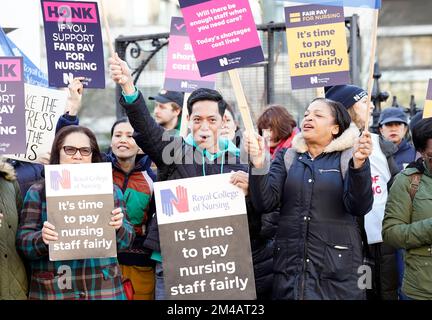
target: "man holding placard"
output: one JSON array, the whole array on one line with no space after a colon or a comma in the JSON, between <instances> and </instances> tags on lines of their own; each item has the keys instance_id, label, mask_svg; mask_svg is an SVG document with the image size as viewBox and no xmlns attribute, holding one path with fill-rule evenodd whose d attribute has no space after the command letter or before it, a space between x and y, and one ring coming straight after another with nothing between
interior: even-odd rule
<instances>
[{"instance_id":1,"label":"man holding placard","mask_svg":"<svg viewBox=\"0 0 432 320\"><path fill-rule=\"evenodd\" d=\"M163 140L164 130L152 118L146 107L142 94L135 88L127 64L117 56L109 59L110 68L113 80L121 85L123 90L123 95L120 102L124 107L134 129L138 133L137 142L141 148L156 164L158 168L162 168L167 172L166 179L171 180L212 175L237 171L231 178L233 183L246 191L247 187L247 167L240 164L239 151L230 141L219 137L224 112L226 107L226 103L221 95L216 91L209 89L198 89L191 94L187 104L192 132L186 139L179 137L171 137L168 142ZM160 251L159 244L153 250Z\"/></svg>"}]
</instances>

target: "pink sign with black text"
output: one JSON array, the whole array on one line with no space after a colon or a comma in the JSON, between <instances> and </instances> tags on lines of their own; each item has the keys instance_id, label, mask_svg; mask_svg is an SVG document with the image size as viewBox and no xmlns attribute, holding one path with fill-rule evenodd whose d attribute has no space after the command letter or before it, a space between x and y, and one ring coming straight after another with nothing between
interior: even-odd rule
<instances>
[{"instance_id":1,"label":"pink sign with black text","mask_svg":"<svg viewBox=\"0 0 432 320\"><path fill-rule=\"evenodd\" d=\"M165 76L164 89L169 90L190 93L199 88L204 88L215 89L215 75L211 75L203 78L200 75L193 50L188 36L183 18L179 17L172 17L171 24L171 28L169 41L168 56Z\"/></svg>"}]
</instances>

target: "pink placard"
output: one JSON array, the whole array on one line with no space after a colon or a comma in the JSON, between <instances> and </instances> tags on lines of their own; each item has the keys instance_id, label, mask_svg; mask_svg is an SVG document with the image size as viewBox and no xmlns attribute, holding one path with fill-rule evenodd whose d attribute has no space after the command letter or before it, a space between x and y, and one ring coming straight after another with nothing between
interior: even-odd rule
<instances>
[{"instance_id":1,"label":"pink placard","mask_svg":"<svg viewBox=\"0 0 432 320\"><path fill-rule=\"evenodd\" d=\"M67 2L59 1L55 2L47 1L49 2L44 1L43 3L44 17L45 21L54 22L60 22L83 23L98 23L98 17L97 4L92 2L87 3L79 2Z\"/></svg>"},{"instance_id":2,"label":"pink placard","mask_svg":"<svg viewBox=\"0 0 432 320\"><path fill-rule=\"evenodd\" d=\"M169 50L168 55L166 73L166 77L175 79L203 81L214 81L215 77L214 75L203 77L200 76L193 51L188 38L183 36L170 36Z\"/></svg>"},{"instance_id":3,"label":"pink placard","mask_svg":"<svg viewBox=\"0 0 432 320\"><path fill-rule=\"evenodd\" d=\"M261 44L256 29L256 27L248 0L214 0L183 8L182 10L183 16L186 22L189 36L194 49L196 59L200 61L260 46Z\"/></svg>"},{"instance_id":4,"label":"pink placard","mask_svg":"<svg viewBox=\"0 0 432 320\"><path fill-rule=\"evenodd\" d=\"M21 81L22 77L22 64L21 66L22 61L19 59L10 58L12 59L0 59L0 81L5 82L10 82Z\"/></svg>"}]
</instances>

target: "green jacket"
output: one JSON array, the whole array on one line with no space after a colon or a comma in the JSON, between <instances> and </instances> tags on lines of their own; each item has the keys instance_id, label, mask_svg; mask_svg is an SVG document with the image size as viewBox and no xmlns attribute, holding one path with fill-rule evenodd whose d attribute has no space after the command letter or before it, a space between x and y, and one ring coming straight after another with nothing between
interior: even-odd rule
<instances>
[{"instance_id":1,"label":"green jacket","mask_svg":"<svg viewBox=\"0 0 432 320\"><path fill-rule=\"evenodd\" d=\"M391 187L386 207L383 223L382 235L385 242L397 248L404 248L406 252L404 261L405 265L405 269L402 290L406 295L414 299L432 299L432 197L432 174L427 168L421 178L419 188L412 202L409 192L411 183L409 176L415 173L419 173L419 170L415 168L409 168L400 173L396 178L394 183Z\"/></svg>"},{"instance_id":2,"label":"green jacket","mask_svg":"<svg viewBox=\"0 0 432 320\"><path fill-rule=\"evenodd\" d=\"M18 224L18 215L22 208L22 199L18 182L7 180L0 174L0 210L3 214L3 217L0 229L0 300L8 300L27 299L27 278L25 268L21 259L16 250L16 235Z\"/></svg>"}]
</instances>

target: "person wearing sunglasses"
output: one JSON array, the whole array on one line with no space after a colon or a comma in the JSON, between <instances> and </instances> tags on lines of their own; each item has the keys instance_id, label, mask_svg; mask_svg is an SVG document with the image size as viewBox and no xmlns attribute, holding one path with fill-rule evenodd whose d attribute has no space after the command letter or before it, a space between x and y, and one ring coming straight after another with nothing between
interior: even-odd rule
<instances>
[{"instance_id":1,"label":"person wearing sunglasses","mask_svg":"<svg viewBox=\"0 0 432 320\"><path fill-rule=\"evenodd\" d=\"M17 247L24 257L30 261L31 273L29 299L46 300L122 300L126 298L122 283L121 271L117 258L96 258L80 260L56 261L50 261L48 254L48 245L58 239L57 229L47 221L45 182L41 181L31 186L26 195L17 234ZM93 132L87 128L80 126L69 126L62 129L56 134L51 151L50 164L78 164L102 162L100 150ZM116 229L117 249L119 250L128 248L134 239L133 227L128 221L122 191L114 184L114 210L106 213L112 215L109 225ZM70 285L65 285L64 270L70 270Z\"/></svg>"}]
</instances>

